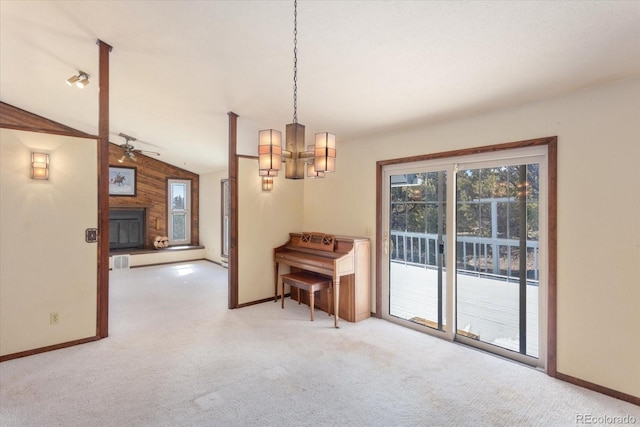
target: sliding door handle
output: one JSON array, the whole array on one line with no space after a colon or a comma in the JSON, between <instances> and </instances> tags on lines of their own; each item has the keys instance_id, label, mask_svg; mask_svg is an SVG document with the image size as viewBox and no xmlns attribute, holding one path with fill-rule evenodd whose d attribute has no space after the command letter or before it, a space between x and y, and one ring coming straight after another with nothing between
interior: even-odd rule
<instances>
[{"instance_id":1,"label":"sliding door handle","mask_svg":"<svg viewBox=\"0 0 640 427\"><path fill-rule=\"evenodd\" d=\"M383 251L384 255L388 255L389 241L387 232L384 233L383 246Z\"/></svg>"}]
</instances>

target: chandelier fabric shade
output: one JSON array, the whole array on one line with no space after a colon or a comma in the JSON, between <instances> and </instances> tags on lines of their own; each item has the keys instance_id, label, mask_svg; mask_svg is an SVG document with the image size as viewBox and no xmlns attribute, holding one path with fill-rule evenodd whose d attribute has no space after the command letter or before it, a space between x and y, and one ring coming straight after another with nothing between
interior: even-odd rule
<instances>
[{"instance_id":1,"label":"chandelier fabric shade","mask_svg":"<svg viewBox=\"0 0 640 427\"><path fill-rule=\"evenodd\" d=\"M322 133L315 134L314 163L314 170L319 173L330 172L334 172L335 170L336 146L335 135L327 132Z\"/></svg>"},{"instance_id":2,"label":"chandelier fabric shade","mask_svg":"<svg viewBox=\"0 0 640 427\"><path fill-rule=\"evenodd\" d=\"M260 175L263 176L277 176L277 172L282 168L282 136L281 132L273 129L268 129L259 131L259 144L258 151Z\"/></svg>"},{"instance_id":3,"label":"chandelier fabric shade","mask_svg":"<svg viewBox=\"0 0 640 427\"><path fill-rule=\"evenodd\" d=\"M307 177L312 179L319 178L324 178L325 174L324 172L320 172L316 171L314 166L314 162L312 162L306 164L307 172Z\"/></svg>"},{"instance_id":4,"label":"chandelier fabric shade","mask_svg":"<svg viewBox=\"0 0 640 427\"><path fill-rule=\"evenodd\" d=\"M324 178L326 173L319 171L321 172L315 170L315 158L311 157L306 164L306 177L313 179L318 178ZM306 152L311 155L315 155L315 145L309 145Z\"/></svg>"}]
</instances>

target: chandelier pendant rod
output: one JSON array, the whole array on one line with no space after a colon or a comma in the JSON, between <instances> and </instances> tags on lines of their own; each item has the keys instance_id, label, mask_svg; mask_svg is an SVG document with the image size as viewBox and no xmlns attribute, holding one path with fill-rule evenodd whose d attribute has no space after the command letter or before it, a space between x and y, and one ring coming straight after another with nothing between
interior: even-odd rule
<instances>
[{"instance_id":1,"label":"chandelier pendant rod","mask_svg":"<svg viewBox=\"0 0 640 427\"><path fill-rule=\"evenodd\" d=\"M298 123L297 110L297 0L294 0L294 47L293 51L294 55L294 68L293 66L294 74L293 78L294 82L293 101L294 107L293 119L293 123Z\"/></svg>"}]
</instances>

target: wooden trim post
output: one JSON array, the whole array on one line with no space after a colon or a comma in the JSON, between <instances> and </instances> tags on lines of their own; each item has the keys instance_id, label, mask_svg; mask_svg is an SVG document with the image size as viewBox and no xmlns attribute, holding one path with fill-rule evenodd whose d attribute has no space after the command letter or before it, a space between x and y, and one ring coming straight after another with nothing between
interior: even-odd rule
<instances>
[{"instance_id":1,"label":"wooden trim post","mask_svg":"<svg viewBox=\"0 0 640 427\"><path fill-rule=\"evenodd\" d=\"M238 307L238 208L238 185L237 181L238 173L237 148L237 121L238 115L229 111L229 145L228 152L229 158L228 162L229 168L228 174L230 195L229 229L228 280L228 308L233 309Z\"/></svg>"},{"instance_id":2,"label":"wooden trim post","mask_svg":"<svg viewBox=\"0 0 640 427\"><path fill-rule=\"evenodd\" d=\"M99 53L99 100L98 165L98 246L97 281L97 319L96 332L98 337L103 338L108 337L109 285L109 57L112 47L98 39Z\"/></svg>"}]
</instances>

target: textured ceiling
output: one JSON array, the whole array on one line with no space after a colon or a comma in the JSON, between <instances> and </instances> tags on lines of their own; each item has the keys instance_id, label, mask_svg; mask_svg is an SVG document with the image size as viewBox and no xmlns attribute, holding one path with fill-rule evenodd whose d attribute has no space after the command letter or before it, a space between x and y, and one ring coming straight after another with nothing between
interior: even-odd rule
<instances>
[{"instance_id":1,"label":"textured ceiling","mask_svg":"<svg viewBox=\"0 0 640 427\"><path fill-rule=\"evenodd\" d=\"M200 174L227 168L228 111L239 114L240 147L254 147L259 129L274 128L283 131L293 114L293 1L12 1L0 0L0 100L93 135L98 133L98 38L114 47L110 57L110 125L113 143L125 142L117 136L120 131L138 138L137 148L159 151L165 161ZM298 1L298 118L306 127L309 140L315 132L332 131L340 144L375 133L390 131L410 125L440 121L521 104L640 74L640 2L608 1L310 1ZM82 90L69 87L64 81L81 69L93 76L91 85Z\"/></svg>"}]
</instances>

